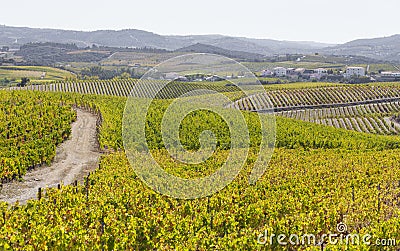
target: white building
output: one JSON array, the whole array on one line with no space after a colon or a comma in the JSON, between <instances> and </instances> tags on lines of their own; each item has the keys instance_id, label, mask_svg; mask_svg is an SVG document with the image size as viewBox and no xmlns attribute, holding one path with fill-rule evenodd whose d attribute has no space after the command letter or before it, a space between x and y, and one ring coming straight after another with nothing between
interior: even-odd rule
<instances>
[{"instance_id":1,"label":"white building","mask_svg":"<svg viewBox=\"0 0 400 251\"><path fill-rule=\"evenodd\" d=\"M365 68L363 67L347 67L345 75L345 77L350 77L355 76L359 77L361 76L365 76Z\"/></svg>"},{"instance_id":2,"label":"white building","mask_svg":"<svg viewBox=\"0 0 400 251\"><path fill-rule=\"evenodd\" d=\"M261 75L263 77L271 77L273 74L273 72L267 69L265 71L264 69Z\"/></svg>"},{"instance_id":3,"label":"white building","mask_svg":"<svg viewBox=\"0 0 400 251\"><path fill-rule=\"evenodd\" d=\"M322 75L320 76L327 75L328 74L328 70L323 68L317 68L319 69L315 69L314 72L317 74Z\"/></svg>"},{"instance_id":4,"label":"white building","mask_svg":"<svg viewBox=\"0 0 400 251\"><path fill-rule=\"evenodd\" d=\"M165 79L172 80L179 78L180 76L178 73L174 72L170 72L165 74Z\"/></svg>"},{"instance_id":5,"label":"white building","mask_svg":"<svg viewBox=\"0 0 400 251\"><path fill-rule=\"evenodd\" d=\"M384 77L390 77L395 78L400 77L400 72L381 72L381 76Z\"/></svg>"},{"instance_id":6,"label":"white building","mask_svg":"<svg viewBox=\"0 0 400 251\"><path fill-rule=\"evenodd\" d=\"M295 70L295 74L300 75L302 75L306 69L304 68L298 68Z\"/></svg>"},{"instance_id":7,"label":"white building","mask_svg":"<svg viewBox=\"0 0 400 251\"><path fill-rule=\"evenodd\" d=\"M287 75L287 71L286 68L282 67L277 67L273 69L274 74L278 77L283 77Z\"/></svg>"},{"instance_id":8,"label":"white building","mask_svg":"<svg viewBox=\"0 0 400 251\"><path fill-rule=\"evenodd\" d=\"M224 79L216 75L212 75L214 76L205 77L207 78L204 80L212 82L223 81Z\"/></svg>"},{"instance_id":9,"label":"white building","mask_svg":"<svg viewBox=\"0 0 400 251\"><path fill-rule=\"evenodd\" d=\"M287 68L286 73L288 75L294 75L295 74L295 70L297 69L293 68Z\"/></svg>"}]
</instances>

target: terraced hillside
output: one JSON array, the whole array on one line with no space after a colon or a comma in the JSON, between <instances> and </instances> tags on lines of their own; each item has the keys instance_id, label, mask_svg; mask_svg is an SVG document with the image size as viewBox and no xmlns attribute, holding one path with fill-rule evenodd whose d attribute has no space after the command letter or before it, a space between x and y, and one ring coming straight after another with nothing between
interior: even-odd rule
<instances>
[{"instance_id":1,"label":"terraced hillside","mask_svg":"<svg viewBox=\"0 0 400 251\"><path fill-rule=\"evenodd\" d=\"M16 87L11 88L11 90L30 90L52 92L68 92L84 94L90 94L128 97L137 80L132 79L126 80L117 79L119 80L99 80L77 81L65 81L42 85L30 85L22 88ZM234 86L228 86L208 84L198 83L185 83L173 82L167 85L159 94L159 98L175 98L193 90L205 89L212 90L219 92L234 92L239 90ZM148 93L152 93L155 91L151 87L152 83L155 87L159 82L148 80L149 85Z\"/></svg>"},{"instance_id":2,"label":"terraced hillside","mask_svg":"<svg viewBox=\"0 0 400 251\"><path fill-rule=\"evenodd\" d=\"M278 112L275 114L282 116L325 125L368 133L385 134L400 134L400 124L392 117L400 112L400 102L396 101L397 102L380 103L352 106L316 109L300 110L294 110Z\"/></svg>"},{"instance_id":3,"label":"terraced hillside","mask_svg":"<svg viewBox=\"0 0 400 251\"><path fill-rule=\"evenodd\" d=\"M400 112L400 86L391 84L332 86L309 88L281 88L277 85L275 90L269 85L265 94L256 94L243 98L236 86L227 86L211 83L189 83L173 82L162 90L157 97L166 99L175 98L193 90L206 89L227 93L236 101L226 107L249 111L268 112L275 111L277 115L330 126L369 133L393 135L400 133L400 125L392 117ZM32 85L22 88L11 88L18 89L52 92L64 92L128 97L137 80L115 80L108 81L99 80L77 81L66 81L43 85ZM156 80L153 84L149 79L148 93L153 93L157 84Z\"/></svg>"},{"instance_id":4,"label":"terraced hillside","mask_svg":"<svg viewBox=\"0 0 400 251\"><path fill-rule=\"evenodd\" d=\"M341 86L317 88L286 89L270 91L265 94L256 94L236 101L233 105L231 106L242 110L253 111L260 111L267 110L273 105L275 111L290 110L324 108L329 107L346 106L359 104L387 102L400 100L400 86L380 85L375 86L367 85L349 85L347 86Z\"/></svg>"},{"instance_id":5,"label":"terraced hillside","mask_svg":"<svg viewBox=\"0 0 400 251\"><path fill-rule=\"evenodd\" d=\"M400 87L393 85L376 85L378 86L362 85L315 88L291 89L269 91L265 94L257 94L237 100L228 107L249 111L266 112L270 112L275 111L277 115L325 125L368 133L383 134L391 135L400 133L400 125L392 118L400 112Z\"/></svg>"}]
</instances>

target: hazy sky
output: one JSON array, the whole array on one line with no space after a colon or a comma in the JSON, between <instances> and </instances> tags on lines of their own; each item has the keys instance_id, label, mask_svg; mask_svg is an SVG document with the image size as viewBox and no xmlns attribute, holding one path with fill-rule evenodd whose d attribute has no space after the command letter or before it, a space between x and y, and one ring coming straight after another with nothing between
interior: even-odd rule
<instances>
[{"instance_id":1,"label":"hazy sky","mask_svg":"<svg viewBox=\"0 0 400 251\"><path fill-rule=\"evenodd\" d=\"M133 1L115 0L111 1L99 0L95 1L89 0L5 0L0 4L0 24L15 26L24 26L44 28L57 28L81 30L114 29L124 29L129 28L140 29L166 35L175 34L179 35L196 34L219 34L284 40L313 41L336 43L346 42L354 39L387 36L400 33L400 0L336 0L332 1L324 0L245 0L241 1L215 0L203 0L191 1L187 0L141 1Z\"/></svg>"}]
</instances>

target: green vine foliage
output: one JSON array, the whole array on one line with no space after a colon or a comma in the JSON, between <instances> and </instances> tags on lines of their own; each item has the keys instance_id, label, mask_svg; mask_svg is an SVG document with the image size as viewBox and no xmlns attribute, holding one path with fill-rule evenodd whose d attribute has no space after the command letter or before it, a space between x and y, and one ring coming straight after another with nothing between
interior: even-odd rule
<instances>
[{"instance_id":1,"label":"green vine foliage","mask_svg":"<svg viewBox=\"0 0 400 251\"><path fill-rule=\"evenodd\" d=\"M400 241L400 183L400 159L399 140L398 136L382 136L355 132L284 118L277 117L276 149L263 177L254 186L248 183L249 174L257 158L257 150L260 134L255 113L244 112L247 121L252 122L249 128L252 145L243 170L234 181L221 191L207 198L192 200L178 200L158 194L147 187L135 174L124 153L121 134L122 116L126 99L121 97L86 95L67 93L7 92L0 107L5 111L32 116L30 123L39 123L42 119L35 114L44 113L55 125L57 120L69 125L73 117L72 105L85 106L101 114L102 123L99 129L100 148L111 150L102 157L99 167L78 186L68 185L58 188L47 189L41 200L31 200L25 205L0 203L0 249L7 250L264 250L321 250L321 246L281 246L276 243L263 245L257 244L257 236L267 230L275 234L314 234L318 236L336 232L336 227L339 222L347 223L349 233L369 234L376 238L395 238ZM194 165L177 163L170 157L159 139L159 130L153 130L148 135L152 153L161 166L169 172L184 177L196 177L208 174L223 164L230 150L225 147L229 142L229 135L224 130L226 125L212 113L198 111L184 121L181 132L185 146L190 149L197 149L197 135L201 129L220 130L218 137L219 146L213 156L203 163ZM158 122L167 101L159 101L150 112L147 128L149 132ZM379 246L353 245L327 245L326 250L382 250ZM10 131L23 132L18 137L28 136L31 132L18 130L13 125ZM62 129L50 131L62 139ZM13 104L7 104L6 100L16 100ZM32 149L40 149L40 145L36 144ZM66 115L62 120L60 113Z\"/></svg>"}]
</instances>

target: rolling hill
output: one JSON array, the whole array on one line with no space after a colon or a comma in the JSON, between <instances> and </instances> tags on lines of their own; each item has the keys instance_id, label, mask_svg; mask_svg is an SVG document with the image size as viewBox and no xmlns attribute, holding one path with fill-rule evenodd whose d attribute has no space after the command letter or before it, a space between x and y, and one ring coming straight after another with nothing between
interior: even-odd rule
<instances>
[{"instance_id":1,"label":"rolling hill","mask_svg":"<svg viewBox=\"0 0 400 251\"><path fill-rule=\"evenodd\" d=\"M235 37L220 35L207 35L165 36L141 30L133 29L117 30L79 31L55 29L45 29L21 27L0 26L0 46L8 46L15 49L19 49L22 45L33 42L70 43L76 44L79 47L85 47L95 45L126 48L124 47L136 48L149 47L169 50L171 51L198 44L208 45L231 51L237 51L268 56L276 54L310 54L318 52L327 55L347 55L362 56L379 60L392 61L396 61L400 62L400 35L395 35L388 37L369 39L361 39L352 41L344 44L336 45L304 41L283 41L268 39L259 39L240 37Z\"/></svg>"},{"instance_id":2,"label":"rolling hill","mask_svg":"<svg viewBox=\"0 0 400 251\"><path fill-rule=\"evenodd\" d=\"M323 49L323 52L335 55L352 55L363 56L376 59L390 61L400 61L400 35L392 35L394 36L387 37L368 39L360 39L356 40L340 45Z\"/></svg>"},{"instance_id":3,"label":"rolling hill","mask_svg":"<svg viewBox=\"0 0 400 251\"><path fill-rule=\"evenodd\" d=\"M73 43L80 47L87 47L93 44L114 47L149 47L173 50L199 43L216 46L228 50L241 51L266 55L271 55L277 53L290 53L295 51L300 53L313 51L319 49L329 46L328 44L320 44L312 42L293 42L264 39L256 39L233 37L218 35L200 35L178 36L163 36L150 32L134 29L120 30L116 31L112 30L101 30L89 32L85 31L78 31L54 29L45 29L21 27L0 26L0 46L9 46L16 49L25 44L35 42Z\"/></svg>"},{"instance_id":4,"label":"rolling hill","mask_svg":"<svg viewBox=\"0 0 400 251\"><path fill-rule=\"evenodd\" d=\"M261 54L253 53L248 52L231 50L225 49L215 46L204 44L199 43L192 45L178 49L176 52L184 52L203 53L207 53L216 54L224 56L231 58L247 60L251 60L251 61L264 59L263 58L265 57Z\"/></svg>"}]
</instances>

